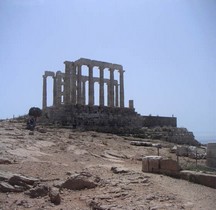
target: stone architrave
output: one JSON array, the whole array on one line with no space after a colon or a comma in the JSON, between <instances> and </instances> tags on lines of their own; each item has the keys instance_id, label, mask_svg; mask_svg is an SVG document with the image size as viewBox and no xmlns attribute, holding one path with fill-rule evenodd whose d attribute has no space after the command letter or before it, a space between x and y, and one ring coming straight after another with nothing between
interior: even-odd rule
<instances>
[{"instance_id":1,"label":"stone architrave","mask_svg":"<svg viewBox=\"0 0 216 210\"><path fill-rule=\"evenodd\" d=\"M114 69L111 68L109 69L110 73L110 80L109 95L109 105L110 107L114 107Z\"/></svg>"},{"instance_id":2,"label":"stone architrave","mask_svg":"<svg viewBox=\"0 0 216 210\"><path fill-rule=\"evenodd\" d=\"M93 106L94 104L94 87L93 72L93 66L89 65L88 68L89 66L89 106Z\"/></svg>"},{"instance_id":3,"label":"stone architrave","mask_svg":"<svg viewBox=\"0 0 216 210\"><path fill-rule=\"evenodd\" d=\"M100 87L99 92L99 104L100 106L104 106L104 68L100 67L99 66L100 72L100 79L99 84L100 86L99 89Z\"/></svg>"},{"instance_id":4,"label":"stone architrave","mask_svg":"<svg viewBox=\"0 0 216 210\"><path fill-rule=\"evenodd\" d=\"M82 72L81 65L78 65L78 69L77 82L77 104L82 104L82 99L81 86Z\"/></svg>"},{"instance_id":5,"label":"stone architrave","mask_svg":"<svg viewBox=\"0 0 216 210\"><path fill-rule=\"evenodd\" d=\"M124 70L122 69L119 70L120 76L120 107L123 108L124 108L124 75L123 77Z\"/></svg>"},{"instance_id":6,"label":"stone architrave","mask_svg":"<svg viewBox=\"0 0 216 210\"><path fill-rule=\"evenodd\" d=\"M47 78L44 74L43 76L43 101L42 106L44 110L47 106Z\"/></svg>"}]
</instances>

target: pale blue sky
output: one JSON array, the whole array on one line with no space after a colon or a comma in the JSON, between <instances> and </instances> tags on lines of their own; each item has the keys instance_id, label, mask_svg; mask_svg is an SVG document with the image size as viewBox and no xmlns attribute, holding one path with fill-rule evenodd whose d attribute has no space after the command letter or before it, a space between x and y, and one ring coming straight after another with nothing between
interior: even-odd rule
<instances>
[{"instance_id":1,"label":"pale blue sky","mask_svg":"<svg viewBox=\"0 0 216 210\"><path fill-rule=\"evenodd\" d=\"M0 118L9 118L27 113L31 106L41 106L42 96L42 76L45 70L64 70L63 61L68 60L74 61L81 57L121 64L125 70L125 102L127 106L129 99L133 99L137 112L144 115L177 116L179 127L185 127L194 132L197 139L207 138L211 140L216 137L216 4L216 0L74 0L0 0L0 71L1 75L0 92Z\"/></svg>"}]
</instances>

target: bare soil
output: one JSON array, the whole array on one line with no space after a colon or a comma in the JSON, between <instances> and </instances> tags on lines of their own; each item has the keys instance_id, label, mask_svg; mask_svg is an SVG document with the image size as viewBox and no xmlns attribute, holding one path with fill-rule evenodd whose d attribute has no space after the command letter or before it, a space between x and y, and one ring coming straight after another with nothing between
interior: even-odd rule
<instances>
[{"instance_id":1,"label":"bare soil","mask_svg":"<svg viewBox=\"0 0 216 210\"><path fill-rule=\"evenodd\" d=\"M33 133L25 129L25 122L12 121L0 121L0 157L6 159L10 160L13 164L0 164L0 171L6 171L36 178L49 185L53 185L60 181L65 181L73 173L87 172L100 178L102 184L93 189L75 190L77 191L62 189L60 192L61 202L58 206L50 202L49 196L35 198L31 198L23 192L17 193L0 193L0 209L5 210L18 210L25 209L40 210L44 209L65 210L115 209L132 210L148 210L176 209L195 210L211 210L215 209L216 203L216 189L211 188L162 175L141 172L141 157L148 155L157 155L157 148L152 147L132 146L129 142L136 139L129 137L121 137L116 135L93 132L84 132L77 130L57 128L43 128L39 126ZM160 155L176 159L175 155L169 153L170 144L154 140L160 143L164 146L160 150ZM126 173L113 173L111 167L116 167L120 169L124 169ZM183 162L186 159L179 159Z\"/></svg>"}]
</instances>

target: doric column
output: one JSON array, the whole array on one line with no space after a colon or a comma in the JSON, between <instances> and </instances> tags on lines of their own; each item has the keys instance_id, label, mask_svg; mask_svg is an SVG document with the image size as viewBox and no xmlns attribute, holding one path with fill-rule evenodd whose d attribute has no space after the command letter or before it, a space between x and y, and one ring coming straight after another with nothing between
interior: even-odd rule
<instances>
[{"instance_id":1,"label":"doric column","mask_svg":"<svg viewBox=\"0 0 216 210\"><path fill-rule=\"evenodd\" d=\"M94 104L94 88L93 73L93 66L89 65L88 68L89 66L89 106L93 106Z\"/></svg>"},{"instance_id":2,"label":"doric column","mask_svg":"<svg viewBox=\"0 0 216 210\"><path fill-rule=\"evenodd\" d=\"M46 109L47 105L47 78L44 74L43 76L43 97L42 108L45 109Z\"/></svg>"},{"instance_id":3,"label":"doric column","mask_svg":"<svg viewBox=\"0 0 216 210\"><path fill-rule=\"evenodd\" d=\"M56 91L57 93L56 89L57 91L56 82L56 78L57 77L53 76L53 106L56 106L56 99L57 94Z\"/></svg>"},{"instance_id":4,"label":"doric column","mask_svg":"<svg viewBox=\"0 0 216 210\"><path fill-rule=\"evenodd\" d=\"M114 69L109 68L111 69L109 69L110 73L110 80L109 95L109 106L112 107L114 106Z\"/></svg>"},{"instance_id":5,"label":"doric column","mask_svg":"<svg viewBox=\"0 0 216 210\"><path fill-rule=\"evenodd\" d=\"M76 73L76 66L75 63L72 67L71 78L72 76L71 81L71 102L74 106L76 103L76 98L77 100L76 91L77 91L76 88L76 78L77 80Z\"/></svg>"},{"instance_id":6,"label":"doric column","mask_svg":"<svg viewBox=\"0 0 216 210\"><path fill-rule=\"evenodd\" d=\"M123 73L124 73L123 69L121 69L119 70L120 76L120 80L119 78L120 84L120 107L123 108L124 106L124 82Z\"/></svg>"},{"instance_id":7,"label":"doric column","mask_svg":"<svg viewBox=\"0 0 216 210\"><path fill-rule=\"evenodd\" d=\"M61 91L62 80L62 76L60 71L59 70L56 74L56 104L57 106L61 105L62 92Z\"/></svg>"},{"instance_id":8,"label":"doric column","mask_svg":"<svg viewBox=\"0 0 216 210\"><path fill-rule=\"evenodd\" d=\"M82 104L81 85L82 72L81 65L78 65L78 69L77 80L77 104Z\"/></svg>"},{"instance_id":9,"label":"doric column","mask_svg":"<svg viewBox=\"0 0 216 210\"><path fill-rule=\"evenodd\" d=\"M65 71L64 86L64 100L65 104L69 104L70 102L70 82L71 66L71 62L67 61L64 62L65 66Z\"/></svg>"},{"instance_id":10,"label":"doric column","mask_svg":"<svg viewBox=\"0 0 216 210\"><path fill-rule=\"evenodd\" d=\"M86 93L85 88L86 90L86 84L85 86L86 81L84 79L82 82L82 104L85 105L86 97Z\"/></svg>"},{"instance_id":11,"label":"doric column","mask_svg":"<svg viewBox=\"0 0 216 210\"><path fill-rule=\"evenodd\" d=\"M104 106L104 68L100 67L99 66L100 71L100 75L99 88L99 104L100 106Z\"/></svg>"},{"instance_id":12,"label":"doric column","mask_svg":"<svg viewBox=\"0 0 216 210\"><path fill-rule=\"evenodd\" d=\"M118 91L118 84L119 83L115 84L115 106L118 107L119 100Z\"/></svg>"},{"instance_id":13,"label":"doric column","mask_svg":"<svg viewBox=\"0 0 216 210\"><path fill-rule=\"evenodd\" d=\"M107 84L107 106L110 106L110 82L105 83Z\"/></svg>"}]
</instances>

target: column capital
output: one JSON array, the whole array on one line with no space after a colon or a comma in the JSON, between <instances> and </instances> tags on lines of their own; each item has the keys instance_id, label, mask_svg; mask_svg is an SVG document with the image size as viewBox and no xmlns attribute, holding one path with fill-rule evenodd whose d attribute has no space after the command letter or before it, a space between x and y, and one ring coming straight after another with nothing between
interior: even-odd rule
<instances>
[{"instance_id":1,"label":"column capital","mask_svg":"<svg viewBox=\"0 0 216 210\"><path fill-rule=\"evenodd\" d=\"M90 64L88 65L87 65L89 69L93 69L94 67L94 65Z\"/></svg>"},{"instance_id":2,"label":"column capital","mask_svg":"<svg viewBox=\"0 0 216 210\"><path fill-rule=\"evenodd\" d=\"M116 69L112 68L107 69L111 72L115 72L113 71Z\"/></svg>"},{"instance_id":3,"label":"column capital","mask_svg":"<svg viewBox=\"0 0 216 210\"><path fill-rule=\"evenodd\" d=\"M125 71L126 70L120 69L118 69L119 73L124 73Z\"/></svg>"}]
</instances>

